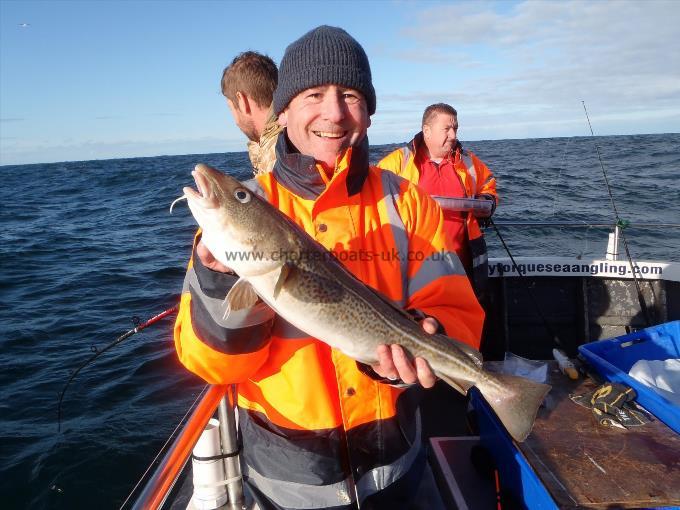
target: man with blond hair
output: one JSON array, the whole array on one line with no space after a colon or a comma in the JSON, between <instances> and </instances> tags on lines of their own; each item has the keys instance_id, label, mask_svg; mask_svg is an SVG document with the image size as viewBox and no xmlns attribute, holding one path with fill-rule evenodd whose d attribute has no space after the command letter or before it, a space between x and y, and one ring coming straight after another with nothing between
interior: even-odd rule
<instances>
[{"instance_id":1,"label":"man with blond hair","mask_svg":"<svg viewBox=\"0 0 680 510\"><path fill-rule=\"evenodd\" d=\"M282 129L271 109L273 94L277 84L278 74L276 65L268 56L252 51L247 51L236 56L229 66L224 69L221 81L221 89L237 126L249 138L248 151L255 175L271 171L275 162L275 145L278 135Z\"/></svg>"}]
</instances>

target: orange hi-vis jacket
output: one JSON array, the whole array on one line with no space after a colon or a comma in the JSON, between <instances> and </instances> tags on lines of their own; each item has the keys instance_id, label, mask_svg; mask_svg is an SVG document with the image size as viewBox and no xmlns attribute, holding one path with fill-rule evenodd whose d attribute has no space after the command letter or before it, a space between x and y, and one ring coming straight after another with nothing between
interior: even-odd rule
<instances>
[{"instance_id":1,"label":"orange hi-vis jacket","mask_svg":"<svg viewBox=\"0 0 680 510\"><path fill-rule=\"evenodd\" d=\"M466 196L457 198L484 198L493 201L495 207L497 202L496 179L487 166L474 153L464 150L459 142L454 150L454 168L466 192ZM465 222L467 234L468 245L472 259L471 277L477 291L482 292L488 277L488 259L486 245L478 220L473 214L467 212ZM378 163L378 167L391 171L417 185L420 179L420 170L416 163L416 153L424 144L422 132L420 132L406 145L395 150L386 156Z\"/></svg>"},{"instance_id":2,"label":"orange hi-vis jacket","mask_svg":"<svg viewBox=\"0 0 680 510\"><path fill-rule=\"evenodd\" d=\"M425 467L418 402L422 387L381 378L373 370L292 326L262 303L223 320L224 297L238 277L206 269L194 253L188 269L175 328L175 344L180 360L187 368L213 384L238 384L239 424L243 442L242 459L244 479L261 508L379 508L401 508L411 495ZM347 150L329 179L312 158L291 151L284 131L277 143L277 164L272 172L258 176L247 184L337 256L350 272L400 307L419 315L436 317L448 334L478 348L484 316L456 254L450 252L442 232L443 216L434 201L405 180L368 164L368 142Z\"/></svg>"}]
</instances>

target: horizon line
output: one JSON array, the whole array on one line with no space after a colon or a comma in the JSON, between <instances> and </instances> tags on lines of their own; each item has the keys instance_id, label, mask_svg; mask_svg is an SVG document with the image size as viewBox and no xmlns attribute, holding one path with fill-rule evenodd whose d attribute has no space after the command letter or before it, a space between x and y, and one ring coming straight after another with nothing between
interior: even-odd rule
<instances>
[{"instance_id":1,"label":"horizon line","mask_svg":"<svg viewBox=\"0 0 680 510\"><path fill-rule=\"evenodd\" d=\"M70 163L80 163L138 159L151 159L163 157L208 156L218 154L248 154L246 149L241 151L224 151L204 153L168 154L161 154L150 156L128 156L73 160L52 161L29 163L18 163L0 164L0 168L20 166L43 165ZM512 138L493 138L474 140L467 140L463 143L471 143L497 141L532 140L558 139L565 138L601 138L631 136L647 136L670 135L680 134L680 132L664 132L662 133L647 133L604 135L593 135L587 134L583 135L540 137ZM409 140L403 140L405 141L382 144L369 144L369 149L386 146L394 146L401 145Z\"/></svg>"}]
</instances>

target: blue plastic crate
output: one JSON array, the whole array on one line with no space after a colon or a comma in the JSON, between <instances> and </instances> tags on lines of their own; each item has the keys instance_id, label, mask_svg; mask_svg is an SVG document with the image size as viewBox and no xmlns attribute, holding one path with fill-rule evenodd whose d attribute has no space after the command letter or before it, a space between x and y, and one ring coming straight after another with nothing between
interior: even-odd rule
<instances>
[{"instance_id":1,"label":"blue plastic crate","mask_svg":"<svg viewBox=\"0 0 680 510\"><path fill-rule=\"evenodd\" d=\"M662 360L680 358L680 321L674 321L610 339L597 341L579 346L580 353L592 366L598 373L609 381L621 383L634 388L637 393L637 402L676 432L680 434L680 407L671 402L651 389L628 375L630 368L639 360Z\"/></svg>"},{"instance_id":2,"label":"blue plastic crate","mask_svg":"<svg viewBox=\"0 0 680 510\"><path fill-rule=\"evenodd\" d=\"M494 413L476 388L470 390L472 404L476 411L481 443L493 457L498 471L501 484L503 488L510 491L516 500L522 502L525 508L529 510L559 510L559 508L539 478L522 453L518 450L513 441Z\"/></svg>"}]
</instances>

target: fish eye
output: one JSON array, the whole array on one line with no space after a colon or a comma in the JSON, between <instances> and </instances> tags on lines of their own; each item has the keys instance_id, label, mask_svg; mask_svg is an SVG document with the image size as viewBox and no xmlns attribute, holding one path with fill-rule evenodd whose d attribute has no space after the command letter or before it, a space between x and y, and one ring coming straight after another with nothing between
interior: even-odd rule
<instances>
[{"instance_id":1,"label":"fish eye","mask_svg":"<svg viewBox=\"0 0 680 510\"><path fill-rule=\"evenodd\" d=\"M250 193L245 190L241 188L238 188L234 193L235 198L240 202L243 203L247 203L250 201L251 197Z\"/></svg>"}]
</instances>

